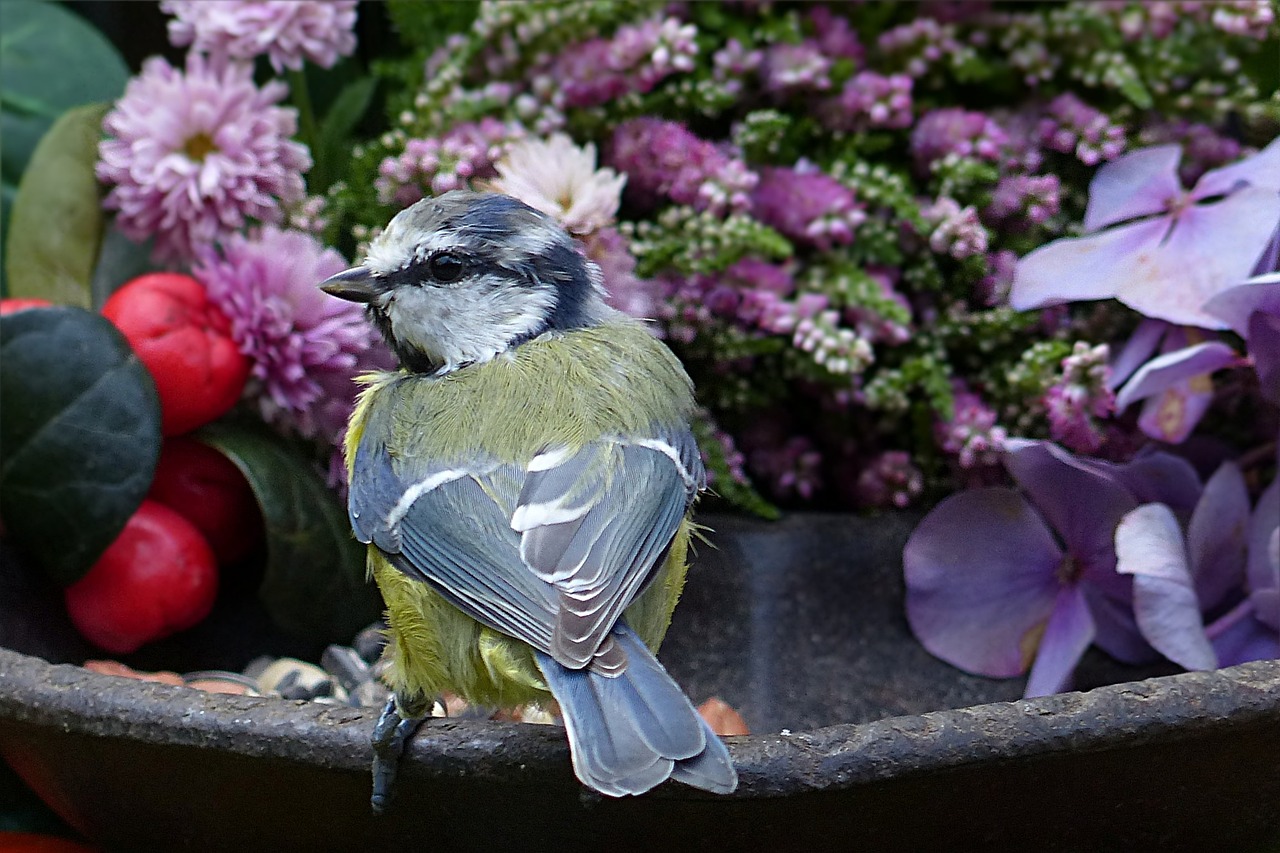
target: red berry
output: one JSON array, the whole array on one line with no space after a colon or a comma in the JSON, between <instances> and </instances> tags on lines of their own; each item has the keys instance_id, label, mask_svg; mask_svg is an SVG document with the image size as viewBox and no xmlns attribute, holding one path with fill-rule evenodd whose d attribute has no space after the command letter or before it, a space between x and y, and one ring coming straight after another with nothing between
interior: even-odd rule
<instances>
[{"instance_id":1,"label":"red berry","mask_svg":"<svg viewBox=\"0 0 1280 853\"><path fill-rule=\"evenodd\" d=\"M193 626L208 616L216 597L218 578L213 551L195 526L172 509L152 501L144 501L118 536L84 577L65 590L65 602L72 621L84 637L109 652L120 654L130 653L147 643Z\"/></svg>"},{"instance_id":2,"label":"red berry","mask_svg":"<svg viewBox=\"0 0 1280 853\"><path fill-rule=\"evenodd\" d=\"M176 511L196 526L210 544L219 564L225 565L239 561L254 551L263 540L263 523L253 491L239 468L223 454L199 441L177 435L164 441L155 475L148 497Z\"/></svg>"},{"instance_id":3,"label":"red berry","mask_svg":"<svg viewBox=\"0 0 1280 853\"><path fill-rule=\"evenodd\" d=\"M135 278L116 291L103 306L102 312L122 332L153 377L161 404L163 434L180 435L210 422L228 411L241 396L250 371L250 360L240 352L231 335L230 322L217 306L210 302L202 285L190 276L173 273L152 273Z\"/></svg>"},{"instance_id":4,"label":"red berry","mask_svg":"<svg viewBox=\"0 0 1280 853\"><path fill-rule=\"evenodd\" d=\"M47 300L36 298L4 298L0 300L0 317L5 315L30 308L48 307L54 304Z\"/></svg>"}]
</instances>

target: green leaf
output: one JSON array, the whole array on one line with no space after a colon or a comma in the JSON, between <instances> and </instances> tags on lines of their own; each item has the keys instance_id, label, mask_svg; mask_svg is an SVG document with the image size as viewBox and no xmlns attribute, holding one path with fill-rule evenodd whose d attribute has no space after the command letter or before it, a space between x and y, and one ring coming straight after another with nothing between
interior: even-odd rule
<instances>
[{"instance_id":1,"label":"green leaf","mask_svg":"<svg viewBox=\"0 0 1280 853\"><path fill-rule=\"evenodd\" d=\"M0 174L12 183L18 183L38 143L59 116L72 107L86 103L115 100L122 93L130 72L112 43L79 16L59 4L34 0L4 0L3 30L0 34Z\"/></svg>"},{"instance_id":2,"label":"green leaf","mask_svg":"<svg viewBox=\"0 0 1280 853\"><path fill-rule=\"evenodd\" d=\"M313 194L323 193L341 172L341 168L350 159L351 137L357 125L370 106L377 84L376 77L361 77L343 87L330 106L320 126L314 154L315 164L309 176L310 190Z\"/></svg>"},{"instance_id":3,"label":"green leaf","mask_svg":"<svg viewBox=\"0 0 1280 853\"><path fill-rule=\"evenodd\" d=\"M0 513L8 533L58 582L68 585L82 576L116 537L150 488L161 442L159 404L152 379L121 334L104 317L79 308L55 307L20 311L0 318Z\"/></svg>"},{"instance_id":4,"label":"green leaf","mask_svg":"<svg viewBox=\"0 0 1280 853\"><path fill-rule=\"evenodd\" d=\"M90 285L104 229L105 220L99 197L99 186L94 173L101 122L108 108L105 103L74 108L60 118L41 141L19 186L8 234L6 265L8 294L13 297L44 298L56 303L87 307L91 304Z\"/></svg>"},{"instance_id":5,"label":"green leaf","mask_svg":"<svg viewBox=\"0 0 1280 853\"><path fill-rule=\"evenodd\" d=\"M285 440L262 429L221 422L202 427L195 437L225 454L244 473L260 504L265 522L268 552L266 572L259 594L269 614L281 628L301 637L324 642L344 642L379 616L380 599L365 577L365 547L354 540L346 513L314 467Z\"/></svg>"},{"instance_id":6,"label":"green leaf","mask_svg":"<svg viewBox=\"0 0 1280 853\"><path fill-rule=\"evenodd\" d=\"M111 295L125 283L155 268L150 259L153 241L149 240L144 243L138 243L126 237L115 226L106 228L91 281L92 306L98 310Z\"/></svg>"}]
</instances>

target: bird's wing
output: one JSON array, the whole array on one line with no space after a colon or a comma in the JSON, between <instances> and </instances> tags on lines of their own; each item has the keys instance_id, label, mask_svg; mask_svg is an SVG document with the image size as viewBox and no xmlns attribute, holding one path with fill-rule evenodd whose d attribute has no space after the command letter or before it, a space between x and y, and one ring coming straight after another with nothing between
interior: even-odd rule
<instances>
[{"instance_id":1,"label":"bird's wing","mask_svg":"<svg viewBox=\"0 0 1280 853\"><path fill-rule=\"evenodd\" d=\"M411 477L397 474L386 448L362 445L357 450L349 500L350 518L358 539L376 545L399 570L430 585L459 609L486 625L550 653L558 604L555 589L532 573L519 557L520 536L509 525L510 512L525 472L517 466L492 464L453 468L437 466L415 471Z\"/></svg>"},{"instance_id":2,"label":"bird's wing","mask_svg":"<svg viewBox=\"0 0 1280 853\"><path fill-rule=\"evenodd\" d=\"M605 672L626 666L626 657L609 635L619 616L641 591L662 558L697 491L705 486L705 474L693 435L683 426L642 439L599 440L576 452L550 447L531 461L509 525L521 534L519 555L538 577L555 587L559 599L550 655L564 665L576 669L594 662L594 668Z\"/></svg>"},{"instance_id":3,"label":"bird's wing","mask_svg":"<svg viewBox=\"0 0 1280 853\"><path fill-rule=\"evenodd\" d=\"M558 447L542 451L524 468L506 463L451 468L443 465L416 472L409 482L396 474L385 448L358 448L350 500L351 521L359 539L376 544L400 570L427 582L453 604L482 623L525 642L571 668L592 667L605 672L625 667L626 656L608 635L624 609L638 595L665 552L694 496L705 484L705 475L692 433L682 427L639 439L601 439L573 452Z\"/></svg>"}]
</instances>

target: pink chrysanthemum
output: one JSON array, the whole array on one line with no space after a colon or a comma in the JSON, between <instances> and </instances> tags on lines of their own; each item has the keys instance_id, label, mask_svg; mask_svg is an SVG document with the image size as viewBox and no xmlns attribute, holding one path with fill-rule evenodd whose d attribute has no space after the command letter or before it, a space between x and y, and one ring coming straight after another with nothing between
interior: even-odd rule
<instances>
[{"instance_id":1,"label":"pink chrysanthemum","mask_svg":"<svg viewBox=\"0 0 1280 853\"><path fill-rule=\"evenodd\" d=\"M255 86L249 66L213 62L189 53L185 74L158 57L147 61L102 125L109 138L100 143L97 177L113 187L103 205L118 212L116 223L125 235L140 242L154 236L156 258L166 261L185 261L223 236L241 230L249 219L278 223L282 216L281 205L300 201L306 192L302 175L312 164L306 147L290 139L296 128L296 111L276 106L287 90L282 83L270 83L260 89Z\"/></svg>"},{"instance_id":2,"label":"pink chrysanthemum","mask_svg":"<svg viewBox=\"0 0 1280 853\"><path fill-rule=\"evenodd\" d=\"M168 25L169 38L175 46L191 46L194 51L237 60L251 60L265 53L277 74L285 68L300 70L304 59L325 68L331 68L340 58L354 52L356 40L353 30L355 24L357 0L161 0L161 10L176 17Z\"/></svg>"},{"instance_id":3,"label":"pink chrysanthemum","mask_svg":"<svg viewBox=\"0 0 1280 853\"><path fill-rule=\"evenodd\" d=\"M267 226L247 237L237 234L225 240L220 252L206 251L192 272L206 286L210 297L231 320L233 339L253 363L249 395L257 403L265 420L290 433L332 444L339 443L357 391L353 378L361 372L394 365L392 358L367 322L359 305L334 298L320 291L316 284L347 267L343 257L308 234Z\"/></svg>"}]
</instances>

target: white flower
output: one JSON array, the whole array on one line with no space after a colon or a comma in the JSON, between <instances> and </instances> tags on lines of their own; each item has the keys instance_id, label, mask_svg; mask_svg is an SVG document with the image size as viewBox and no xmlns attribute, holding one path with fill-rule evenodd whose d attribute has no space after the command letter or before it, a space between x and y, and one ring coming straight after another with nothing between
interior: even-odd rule
<instances>
[{"instance_id":1,"label":"white flower","mask_svg":"<svg viewBox=\"0 0 1280 853\"><path fill-rule=\"evenodd\" d=\"M596 167L597 158L594 145L577 146L565 134L555 134L545 141L531 139L515 143L495 166L500 176L490 183L493 189L507 194L554 218L574 235L587 235L612 223L618 209L626 175L618 175L613 169Z\"/></svg>"}]
</instances>

